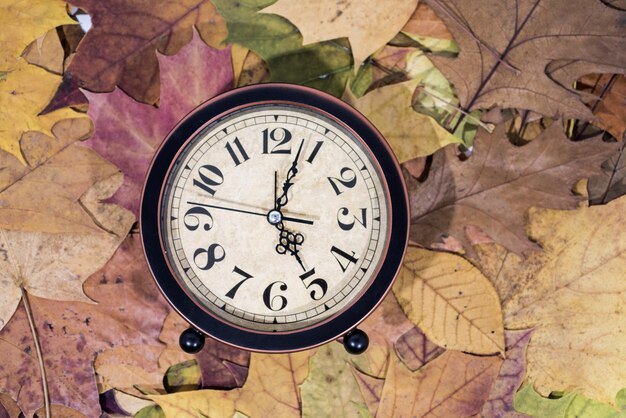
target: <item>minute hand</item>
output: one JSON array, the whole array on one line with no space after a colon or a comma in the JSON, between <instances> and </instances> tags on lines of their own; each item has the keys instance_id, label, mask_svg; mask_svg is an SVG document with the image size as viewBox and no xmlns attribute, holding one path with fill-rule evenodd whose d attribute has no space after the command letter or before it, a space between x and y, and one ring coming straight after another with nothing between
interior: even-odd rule
<instances>
[{"instance_id":1,"label":"minute hand","mask_svg":"<svg viewBox=\"0 0 626 418\"><path fill-rule=\"evenodd\" d=\"M268 212L257 212L229 207L207 204L197 202L189 201L187 203L191 205L206 207L228 211L236 212L253 215L266 217ZM286 216L281 217L283 220L298 223L313 225L315 223L311 220L308 220Z\"/></svg>"},{"instance_id":2,"label":"minute hand","mask_svg":"<svg viewBox=\"0 0 626 418\"><path fill-rule=\"evenodd\" d=\"M293 161L289 169L284 183L282 187L283 192L281 196L276 200L276 206L275 210L279 210L278 211L288 203L288 198L287 193L289 189L294 183L291 182L298 172L297 166L299 159L300 154L304 143L304 138L301 142L297 152Z\"/></svg>"}]
</instances>

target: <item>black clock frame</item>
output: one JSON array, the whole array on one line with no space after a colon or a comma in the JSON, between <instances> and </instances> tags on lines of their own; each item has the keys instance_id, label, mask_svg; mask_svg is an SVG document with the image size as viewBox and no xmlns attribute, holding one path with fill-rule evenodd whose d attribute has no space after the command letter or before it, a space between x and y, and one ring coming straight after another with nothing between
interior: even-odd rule
<instances>
[{"instance_id":1,"label":"black clock frame","mask_svg":"<svg viewBox=\"0 0 626 418\"><path fill-rule=\"evenodd\" d=\"M140 213L140 228L145 256L152 274L162 293L172 306L194 327L211 337L237 347L260 352L291 352L318 346L341 336L353 329L377 307L388 292L400 268L407 245L409 225L409 211L406 187L400 168L391 150L382 136L364 116L347 104L332 96L311 88L287 84L269 83L238 88L218 96L202 104L185 117L168 135L155 155L147 176L143 192ZM243 329L215 317L199 306L195 300L189 297L168 266L165 250L159 233L161 197L170 168L180 149L195 132L233 109L258 103L271 101L290 102L321 110L352 130L369 148L373 157L381 167L389 194L391 229L387 251L377 275L354 303L322 323L300 330L270 333Z\"/></svg>"}]
</instances>

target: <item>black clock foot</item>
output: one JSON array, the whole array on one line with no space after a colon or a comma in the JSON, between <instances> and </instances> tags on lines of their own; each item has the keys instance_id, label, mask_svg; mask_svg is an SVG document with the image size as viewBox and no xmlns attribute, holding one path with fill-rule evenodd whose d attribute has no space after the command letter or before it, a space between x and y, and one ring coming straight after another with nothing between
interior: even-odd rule
<instances>
[{"instance_id":1,"label":"black clock foot","mask_svg":"<svg viewBox=\"0 0 626 418\"><path fill-rule=\"evenodd\" d=\"M189 328L182 332L179 339L179 344L183 351L190 354L194 354L200 351L203 347L205 343L205 336L194 328Z\"/></svg>"},{"instance_id":2,"label":"black clock foot","mask_svg":"<svg viewBox=\"0 0 626 418\"><path fill-rule=\"evenodd\" d=\"M359 329L355 328L344 335L343 342L345 348L348 353L356 355L365 352L369 345L369 339L366 333Z\"/></svg>"}]
</instances>

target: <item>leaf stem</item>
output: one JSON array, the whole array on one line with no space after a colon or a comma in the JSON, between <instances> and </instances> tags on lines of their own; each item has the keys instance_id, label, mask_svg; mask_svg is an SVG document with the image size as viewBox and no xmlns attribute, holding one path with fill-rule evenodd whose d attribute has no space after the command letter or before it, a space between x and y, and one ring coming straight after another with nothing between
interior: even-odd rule
<instances>
[{"instance_id":1,"label":"leaf stem","mask_svg":"<svg viewBox=\"0 0 626 418\"><path fill-rule=\"evenodd\" d=\"M23 286L20 286L21 291L26 313L31 331L38 359L39 366L42 379L42 386L44 398L45 418L51 418L50 398L47 381L45 367L43 360L43 357L40 344L33 317L32 310L27 293Z\"/></svg>"}]
</instances>

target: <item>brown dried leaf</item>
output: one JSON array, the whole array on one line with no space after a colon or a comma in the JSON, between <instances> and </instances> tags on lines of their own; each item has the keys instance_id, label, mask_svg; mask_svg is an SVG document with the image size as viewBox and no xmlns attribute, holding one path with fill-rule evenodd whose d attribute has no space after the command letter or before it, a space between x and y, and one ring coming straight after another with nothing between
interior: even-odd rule
<instances>
[{"instance_id":1,"label":"brown dried leaf","mask_svg":"<svg viewBox=\"0 0 626 418\"><path fill-rule=\"evenodd\" d=\"M402 337L395 342L394 346L397 357L412 371L415 371L443 353L444 349L432 343L418 328L414 327L402 335Z\"/></svg>"},{"instance_id":2,"label":"brown dried leaf","mask_svg":"<svg viewBox=\"0 0 626 418\"><path fill-rule=\"evenodd\" d=\"M64 106L83 102L78 87L97 92L109 92L118 86L137 101L150 104L157 103L159 98L159 68L156 51L169 55L175 54L192 39L192 29L194 25L208 44L218 47L226 35L225 23L210 0L180 0L156 3L145 0L119 0L102 2L97 0L73 0L73 4L90 14L93 26L80 43L74 57L66 70L63 82L45 112Z\"/></svg>"},{"instance_id":3,"label":"brown dried leaf","mask_svg":"<svg viewBox=\"0 0 626 418\"><path fill-rule=\"evenodd\" d=\"M527 238L525 231L525 214L529 207L536 206L560 209L574 209L581 199L570 191L575 182L599 172L601 162L614 153L619 145L604 142L599 138L576 142L569 141L565 136L559 123L553 123L537 138L522 147L514 146L507 140L504 125L498 125L492 134L485 131L479 131L471 158L464 161L457 156L457 152L452 146L435 153L427 178L422 182L409 179L408 184L411 208L411 239L427 247L449 235L464 243L465 251L472 252L464 233L464 227L472 225L478 227L495 240L516 253L523 254L539 247Z\"/></svg>"},{"instance_id":4,"label":"brown dried leaf","mask_svg":"<svg viewBox=\"0 0 626 418\"><path fill-rule=\"evenodd\" d=\"M461 0L427 0L427 2L444 21L459 44L460 52L456 59L434 57L433 61L456 88L463 110L467 112L497 106L532 110L551 117L565 116L589 120L593 116L570 86L583 74L597 72L598 66L609 65L626 68L626 54L614 52L623 50L623 40L626 35L626 27L623 23L623 14L597 1L589 2L583 0L566 2L558 0L538 0L522 2L514 0L490 0L482 2L478 8L474 3ZM558 60L577 61L581 63L577 71L584 71L560 85L550 78L547 68L551 63Z\"/></svg>"},{"instance_id":5,"label":"brown dried leaf","mask_svg":"<svg viewBox=\"0 0 626 418\"><path fill-rule=\"evenodd\" d=\"M92 300L99 303L59 302L28 295L44 358L52 402L65 405L75 409L90 417L100 415L96 382L92 363L96 353L120 346L155 346L163 320L170 309L155 285L144 260L140 239L131 236L125 240L113 257L100 271L92 275L84 284L85 294ZM6 392L15 397L27 416L43 405L39 368L30 330L24 309L21 305L11 320L0 333L0 355L13 361L0 363L0 387L5 388ZM118 357L117 362L122 362L123 358Z\"/></svg>"},{"instance_id":6,"label":"brown dried leaf","mask_svg":"<svg viewBox=\"0 0 626 418\"><path fill-rule=\"evenodd\" d=\"M582 77L577 84L577 89L590 93L596 97L589 104L592 111L597 118L593 123L602 129L608 131L612 136L618 140L622 140L626 131L626 77L622 74L589 74Z\"/></svg>"},{"instance_id":7,"label":"brown dried leaf","mask_svg":"<svg viewBox=\"0 0 626 418\"><path fill-rule=\"evenodd\" d=\"M605 204L625 194L626 194L626 141L623 141L618 152L602 163L602 175L590 177L587 185L587 189L590 205Z\"/></svg>"}]
</instances>

